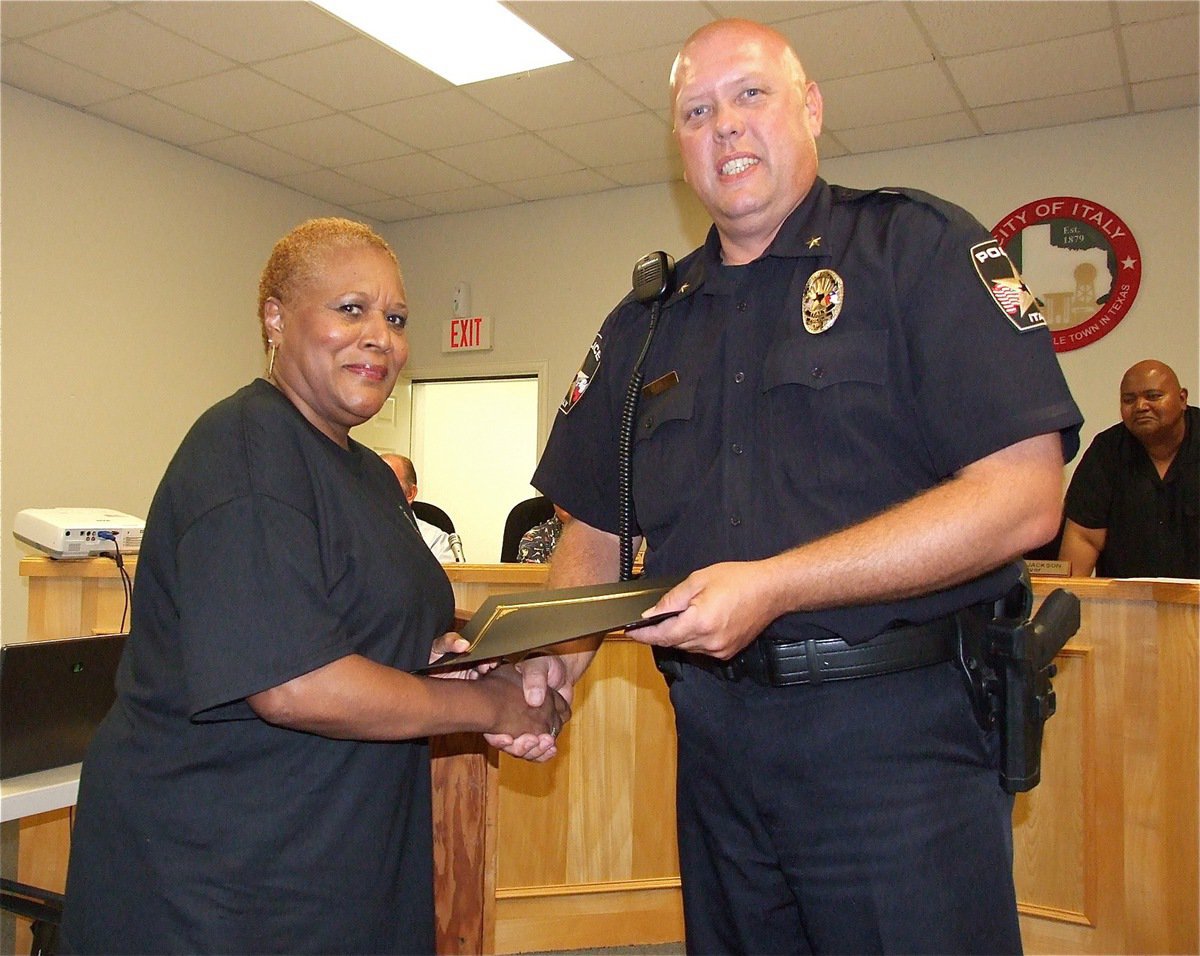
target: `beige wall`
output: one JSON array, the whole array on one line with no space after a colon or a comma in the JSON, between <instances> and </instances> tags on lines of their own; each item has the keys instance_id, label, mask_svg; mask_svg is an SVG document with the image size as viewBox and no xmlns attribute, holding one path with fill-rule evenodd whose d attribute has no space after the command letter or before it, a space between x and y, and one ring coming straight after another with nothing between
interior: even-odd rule
<instances>
[{"instance_id":1,"label":"beige wall","mask_svg":"<svg viewBox=\"0 0 1200 956\"><path fill-rule=\"evenodd\" d=\"M258 274L275 240L298 220L335 211L315 200L4 85L0 105L2 254L0 258L0 596L3 641L23 639L27 589L16 573L22 551L11 534L14 514L28 507L99 506L145 517L158 480L187 428L202 410L250 380L263 367L256 308Z\"/></svg>"},{"instance_id":2,"label":"beige wall","mask_svg":"<svg viewBox=\"0 0 1200 956\"><path fill-rule=\"evenodd\" d=\"M1187 109L826 161L821 170L827 180L855 187L906 185L932 192L971 210L989 229L1012 210L1042 197L1072 195L1094 200L1119 215L1133 231L1144 260L1141 288L1131 313L1101 341L1059 357L1085 418L1084 442L1119 418L1116 393L1122 371L1139 358L1160 357L1173 365L1195 400L1200 400L1198 242L1198 111ZM543 398L551 412L561 398L604 316L629 288L632 266L641 254L660 248L679 258L703 240L708 220L684 185L635 188L394 225L388 232L406 269L414 320L411 333L414 362L452 374L459 363L477 362L478 354L440 355L439 322L451 313L452 292L457 281L470 282L473 311L494 317L494 354L499 361L544 360L549 363L550 394Z\"/></svg>"},{"instance_id":3,"label":"beige wall","mask_svg":"<svg viewBox=\"0 0 1200 956\"><path fill-rule=\"evenodd\" d=\"M15 570L21 551L11 536L12 518L21 508L74 505L105 506L145 516L158 479L183 434L199 412L258 373L262 358L254 313L257 275L274 239L303 218L337 210L263 181L31 95L2 87L2 278L0 308L0 598L4 641L22 637L26 591ZM620 190L383 227L405 267L412 307L412 366L453 374L463 366L547 363L549 388L543 399L547 422L606 312L628 289L633 262L656 247L680 256L702 240L708 221L682 183ZM1117 419L1115 384L1128 363L1149 355L1165 357L1200 396L1197 348L1197 110L1190 109L827 162L826 178L849 185L905 184L927 189L970 208L988 226L1011 209L1043 196L1066 194L1092 198L1119 214L1133 229L1145 258L1141 292L1132 313L1102 342L1063 356L1063 366L1088 419L1087 436ZM450 314L453 289L458 281L470 282L473 308L495 318L494 352L442 356L439 322Z\"/></svg>"}]
</instances>

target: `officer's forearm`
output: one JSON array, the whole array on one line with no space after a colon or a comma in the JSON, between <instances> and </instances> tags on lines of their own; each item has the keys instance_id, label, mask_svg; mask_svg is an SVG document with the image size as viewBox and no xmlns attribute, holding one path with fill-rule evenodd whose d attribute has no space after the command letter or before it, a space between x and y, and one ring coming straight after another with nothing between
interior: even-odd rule
<instances>
[{"instance_id":1,"label":"officer's forearm","mask_svg":"<svg viewBox=\"0 0 1200 956\"><path fill-rule=\"evenodd\" d=\"M619 543L616 536L596 529L575 518L567 518L552 556L547 583L552 588L579 586L616 581L619 573ZM561 647L557 652L568 670L569 680L572 686L587 668L599 647L601 638L584 638Z\"/></svg>"},{"instance_id":2,"label":"officer's forearm","mask_svg":"<svg viewBox=\"0 0 1200 956\"><path fill-rule=\"evenodd\" d=\"M1061 507L1062 457L1059 435L1048 434L1023 441L969 465L951 480L863 522L762 562L763 597L778 613L904 599L962 583L1004 564L1051 537L1057 529Z\"/></svg>"}]
</instances>

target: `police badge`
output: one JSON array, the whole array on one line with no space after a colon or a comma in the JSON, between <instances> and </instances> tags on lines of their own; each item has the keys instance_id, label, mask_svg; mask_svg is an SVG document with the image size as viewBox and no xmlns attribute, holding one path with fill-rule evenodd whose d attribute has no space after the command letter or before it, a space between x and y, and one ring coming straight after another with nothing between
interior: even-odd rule
<instances>
[{"instance_id":1,"label":"police badge","mask_svg":"<svg viewBox=\"0 0 1200 956\"><path fill-rule=\"evenodd\" d=\"M811 275L806 284L802 305L804 324L807 331L814 334L822 333L830 328L838 318L844 302L844 282L837 273L829 269L820 269Z\"/></svg>"}]
</instances>

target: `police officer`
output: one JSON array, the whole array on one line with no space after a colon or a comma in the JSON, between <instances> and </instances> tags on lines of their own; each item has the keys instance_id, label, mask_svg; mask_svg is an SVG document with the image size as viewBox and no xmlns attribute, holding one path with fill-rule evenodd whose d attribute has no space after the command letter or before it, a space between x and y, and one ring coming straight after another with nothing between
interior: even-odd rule
<instances>
[{"instance_id":1,"label":"police officer","mask_svg":"<svg viewBox=\"0 0 1200 956\"><path fill-rule=\"evenodd\" d=\"M1052 537L1058 528L1062 465L1077 451L1081 416L1066 387L1033 297L987 230L959 208L914 190L857 191L828 185L816 175L823 99L783 36L759 24L730 19L709 24L687 40L672 70L675 131L688 181L715 222L704 245L681 262L646 356L632 452L633 517L647 545L646 576L687 575L648 613L679 612L629 635L652 646L669 683L678 732L678 832L688 948L693 953L918 952L1015 952L1021 950L1011 868L1011 799L997 783L996 738L977 723L955 653L958 620L1002 597L1019 576L1013 558ZM559 414L533 484L571 513L551 563L551 584L559 587L618 578L617 438L625 389L647 338L647 307L627 298L606 320ZM533 702L548 684L569 693L596 649L584 641L564 653L524 662L526 694Z\"/></svg>"}]
</instances>

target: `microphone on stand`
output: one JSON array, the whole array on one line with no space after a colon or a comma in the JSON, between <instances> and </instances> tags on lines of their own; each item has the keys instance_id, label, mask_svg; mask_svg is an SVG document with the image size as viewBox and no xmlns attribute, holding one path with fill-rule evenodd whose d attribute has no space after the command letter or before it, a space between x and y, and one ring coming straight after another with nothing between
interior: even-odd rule
<instances>
[{"instance_id":1,"label":"microphone on stand","mask_svg":"<svg viewBox=\"0 0 1200 956\"><path fill-rule=\"evenodd\" d=\"M456 563L465 563L465 559L460 536L456 533L451 532L448 536L447 540L450 547Z\"/></svg>"}]
</instances>

